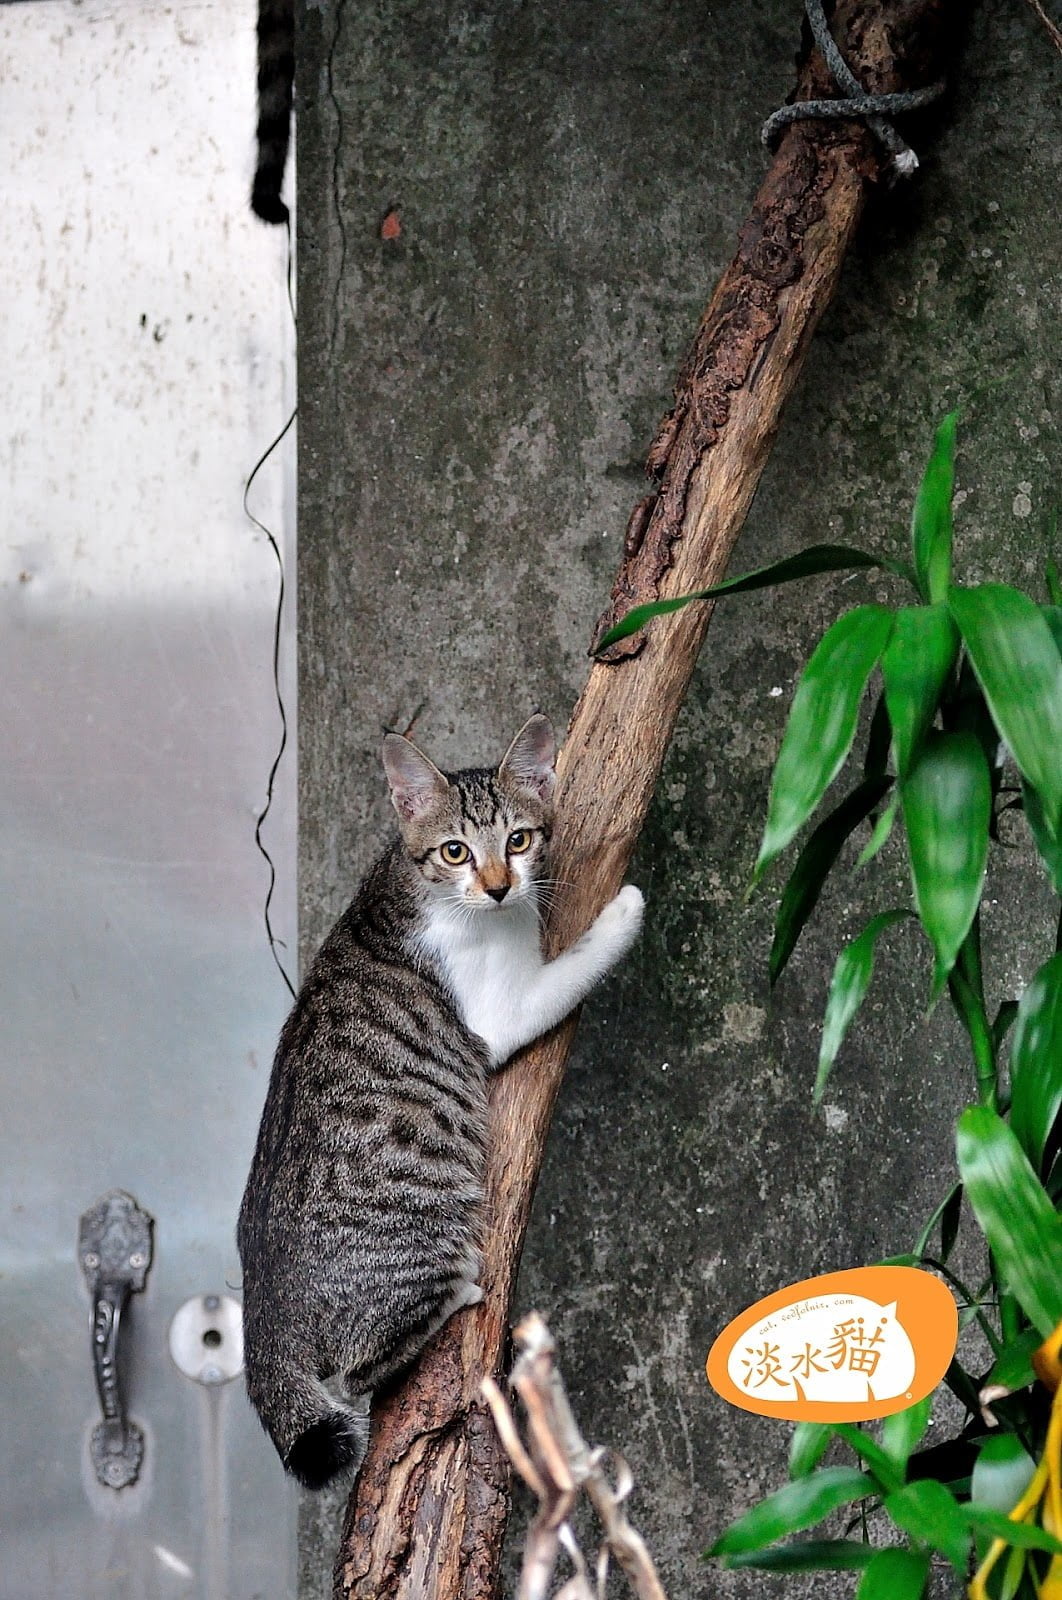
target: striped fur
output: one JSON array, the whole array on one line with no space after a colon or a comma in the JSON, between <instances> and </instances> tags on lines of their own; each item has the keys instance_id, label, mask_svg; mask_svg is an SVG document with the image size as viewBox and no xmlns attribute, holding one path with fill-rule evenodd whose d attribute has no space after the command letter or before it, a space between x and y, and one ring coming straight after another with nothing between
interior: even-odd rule
<instances>
[{"instance_id":1,"label":"striped fur","mask_svg":"<svg viewBox=\"0 0 1062 1600\"><path fill-rule=\"evenodd\" d=\"M252 211L263 221L276 224L287 223L289 211L281 196L289 148L294 86L294 0L259 0L257 32L257 90L258 94L257 161L251 196Z\"/></svg>"},{"instance_id":2,"label":"striped fur","mask_svg":"<svg viewBox=\"0 0 1062 1600\"><path fill-rule=\"evenodd\" d=\"M452 1312L477 1302L488 1074L514 1050L564 1015L634 939L641 916L638 891L626 888L571 950L547 965L539 948L538 914L552 814L553 740L546 718L529 721L500 767L442 774L407 741L388 735L384 758L402 836L374 866L312 965L280 1038L237 1233L244 1277L245 1356L248 1391L287 1468L308 1487L319 1487L365 1455L370 1393L409 1363ZM443 847L459 845L467 857L451 864ZM336 1398L325 1385L336 1379L348 1398Z\"/></svg>"}]
</instances>

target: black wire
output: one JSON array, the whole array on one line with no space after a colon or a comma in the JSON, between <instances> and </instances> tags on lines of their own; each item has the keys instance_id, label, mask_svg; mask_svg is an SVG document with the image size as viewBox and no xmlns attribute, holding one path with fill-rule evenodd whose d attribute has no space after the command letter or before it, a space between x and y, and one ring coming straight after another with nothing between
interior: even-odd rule
<instances>
[{"instance_id":1,"label":"black wire","mask_svg":"<svg viewBox=\"0 0 1062 1600\"><path fill-rule=\"evenodd\" d=\"M258 472L281 443L296 420L297 404L279 432L256 462L244 484L243 507L246 516L267 538L277 563L278 573L278 589L274 620L272 665L275 697L281 724L280 740L268 776L265 804L256 819L254 838L256 846L268 865L270 877L263 908L265 930L273 959L291 995L295 998L296 990L277 951L284 946L276 937L272 926L271 909L277 876L275 864L262 838L262 830L273 804L275 779L288 742L288 724L279 671L281 631L285 593L285 573L282 553L275 535L249 508L249 494ZM292 291L293 253L290 218L286 224L288 249L287 270L287 294L293 325L297 334L297 320Z\"/></svg>"}]
</instances>

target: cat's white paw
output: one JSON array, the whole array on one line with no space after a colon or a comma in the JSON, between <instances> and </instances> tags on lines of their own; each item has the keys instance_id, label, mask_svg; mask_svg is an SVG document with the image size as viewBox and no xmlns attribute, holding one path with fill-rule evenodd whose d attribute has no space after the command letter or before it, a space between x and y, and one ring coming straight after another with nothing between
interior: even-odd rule
<instances>
[{"instance_id":1,"label":"cat's white paw","mask_svg":"<svg viewBox=\"0 0 1062 1600\"><path fill-rule=\"evenodd\" d=\"M631 947L641 929L644 912L644 898L641 891L634 885L625 885L611 902L602 910L595 924L595 930L601 935L608 938L622 953Z\"/></svg>"},{"instance_id":2,"label":"cat's white paw","mask_svg":"<svg viewBox=\"0 0 1062 1600\"><path fill-rule=\"evenodd\" d=\"M614 908L622 908L625 918L635 918L640 928L644 910L644 895L638 887L632 884L628 884L623 886L611 904Z\"/></svg>"}]
</instances>

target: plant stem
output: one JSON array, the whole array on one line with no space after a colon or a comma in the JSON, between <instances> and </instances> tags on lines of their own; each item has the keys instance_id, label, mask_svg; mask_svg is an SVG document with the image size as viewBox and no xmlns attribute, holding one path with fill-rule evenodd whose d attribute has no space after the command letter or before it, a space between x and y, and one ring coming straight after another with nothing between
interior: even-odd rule
<instances>
[{"instance_id":1,"label":"plant stem","mask_svg":"<svg viewBox=\"0 0 1062 1600\"><path fill-rule=\"evenodd\" d=\"M959 952L958 961L966 977L980 999L984 1010L983 962L982 964L980 907L978 907L969 931Z\"/></svg>"},{"instance_id":2,"label":"plant stem","mask_svg":"<svg viewBox=\"0 0 1062 1600\"><path fill-rule=\"evenodd\" d=\"M983 1307L984 1291L995 1283L995 1274L990 1274L975 1293L943 1262L937 1258L927 1255L921 1258L921 1265L938 1271L964 1299L966 1307L972 1311L995 1358L1002 1352L1003 1344L988 1320Z\"/></svg>"},{"instance_id":3,"label":"plant stem","mask_svg":"<svg viewBox=\"0 0 1062 1600\"><path fill-rule=\"evenodd\" d=\"M924 1256L929 1239L934 1229L942 1217L944 1212L951 1201L959 1185L956 1184L941 1201L926 1224L912 1253L916 1257Z\"/></svg>"}]
</instances>

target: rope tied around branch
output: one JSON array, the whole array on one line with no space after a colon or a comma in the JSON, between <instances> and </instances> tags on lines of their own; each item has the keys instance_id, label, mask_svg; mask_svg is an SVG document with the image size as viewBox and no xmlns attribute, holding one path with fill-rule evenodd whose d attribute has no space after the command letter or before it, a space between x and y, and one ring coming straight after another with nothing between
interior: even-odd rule
<instances>
[{"instance_id":1,"label":"rope tied around branch","mask_svg":"<svg viewBox=\"0 0 1062 1600\"><path fill-rule=\"evenodd\" d=\"M850 69L830 31L821 0L805 0L805 9L815 42L834 80L845 93L846 98L805 100L786 105L777 110L766 120L761 131L762 143L772 148L784 128L797 121L823 119L864 119L873 134L889 153L894 177L910 177L919 166L917 154L904 141L886 115L895 115L921 108L939 97L946 87L942 80L918 90L878 94L868 93Z\"/></svg>"}]
</instances>

